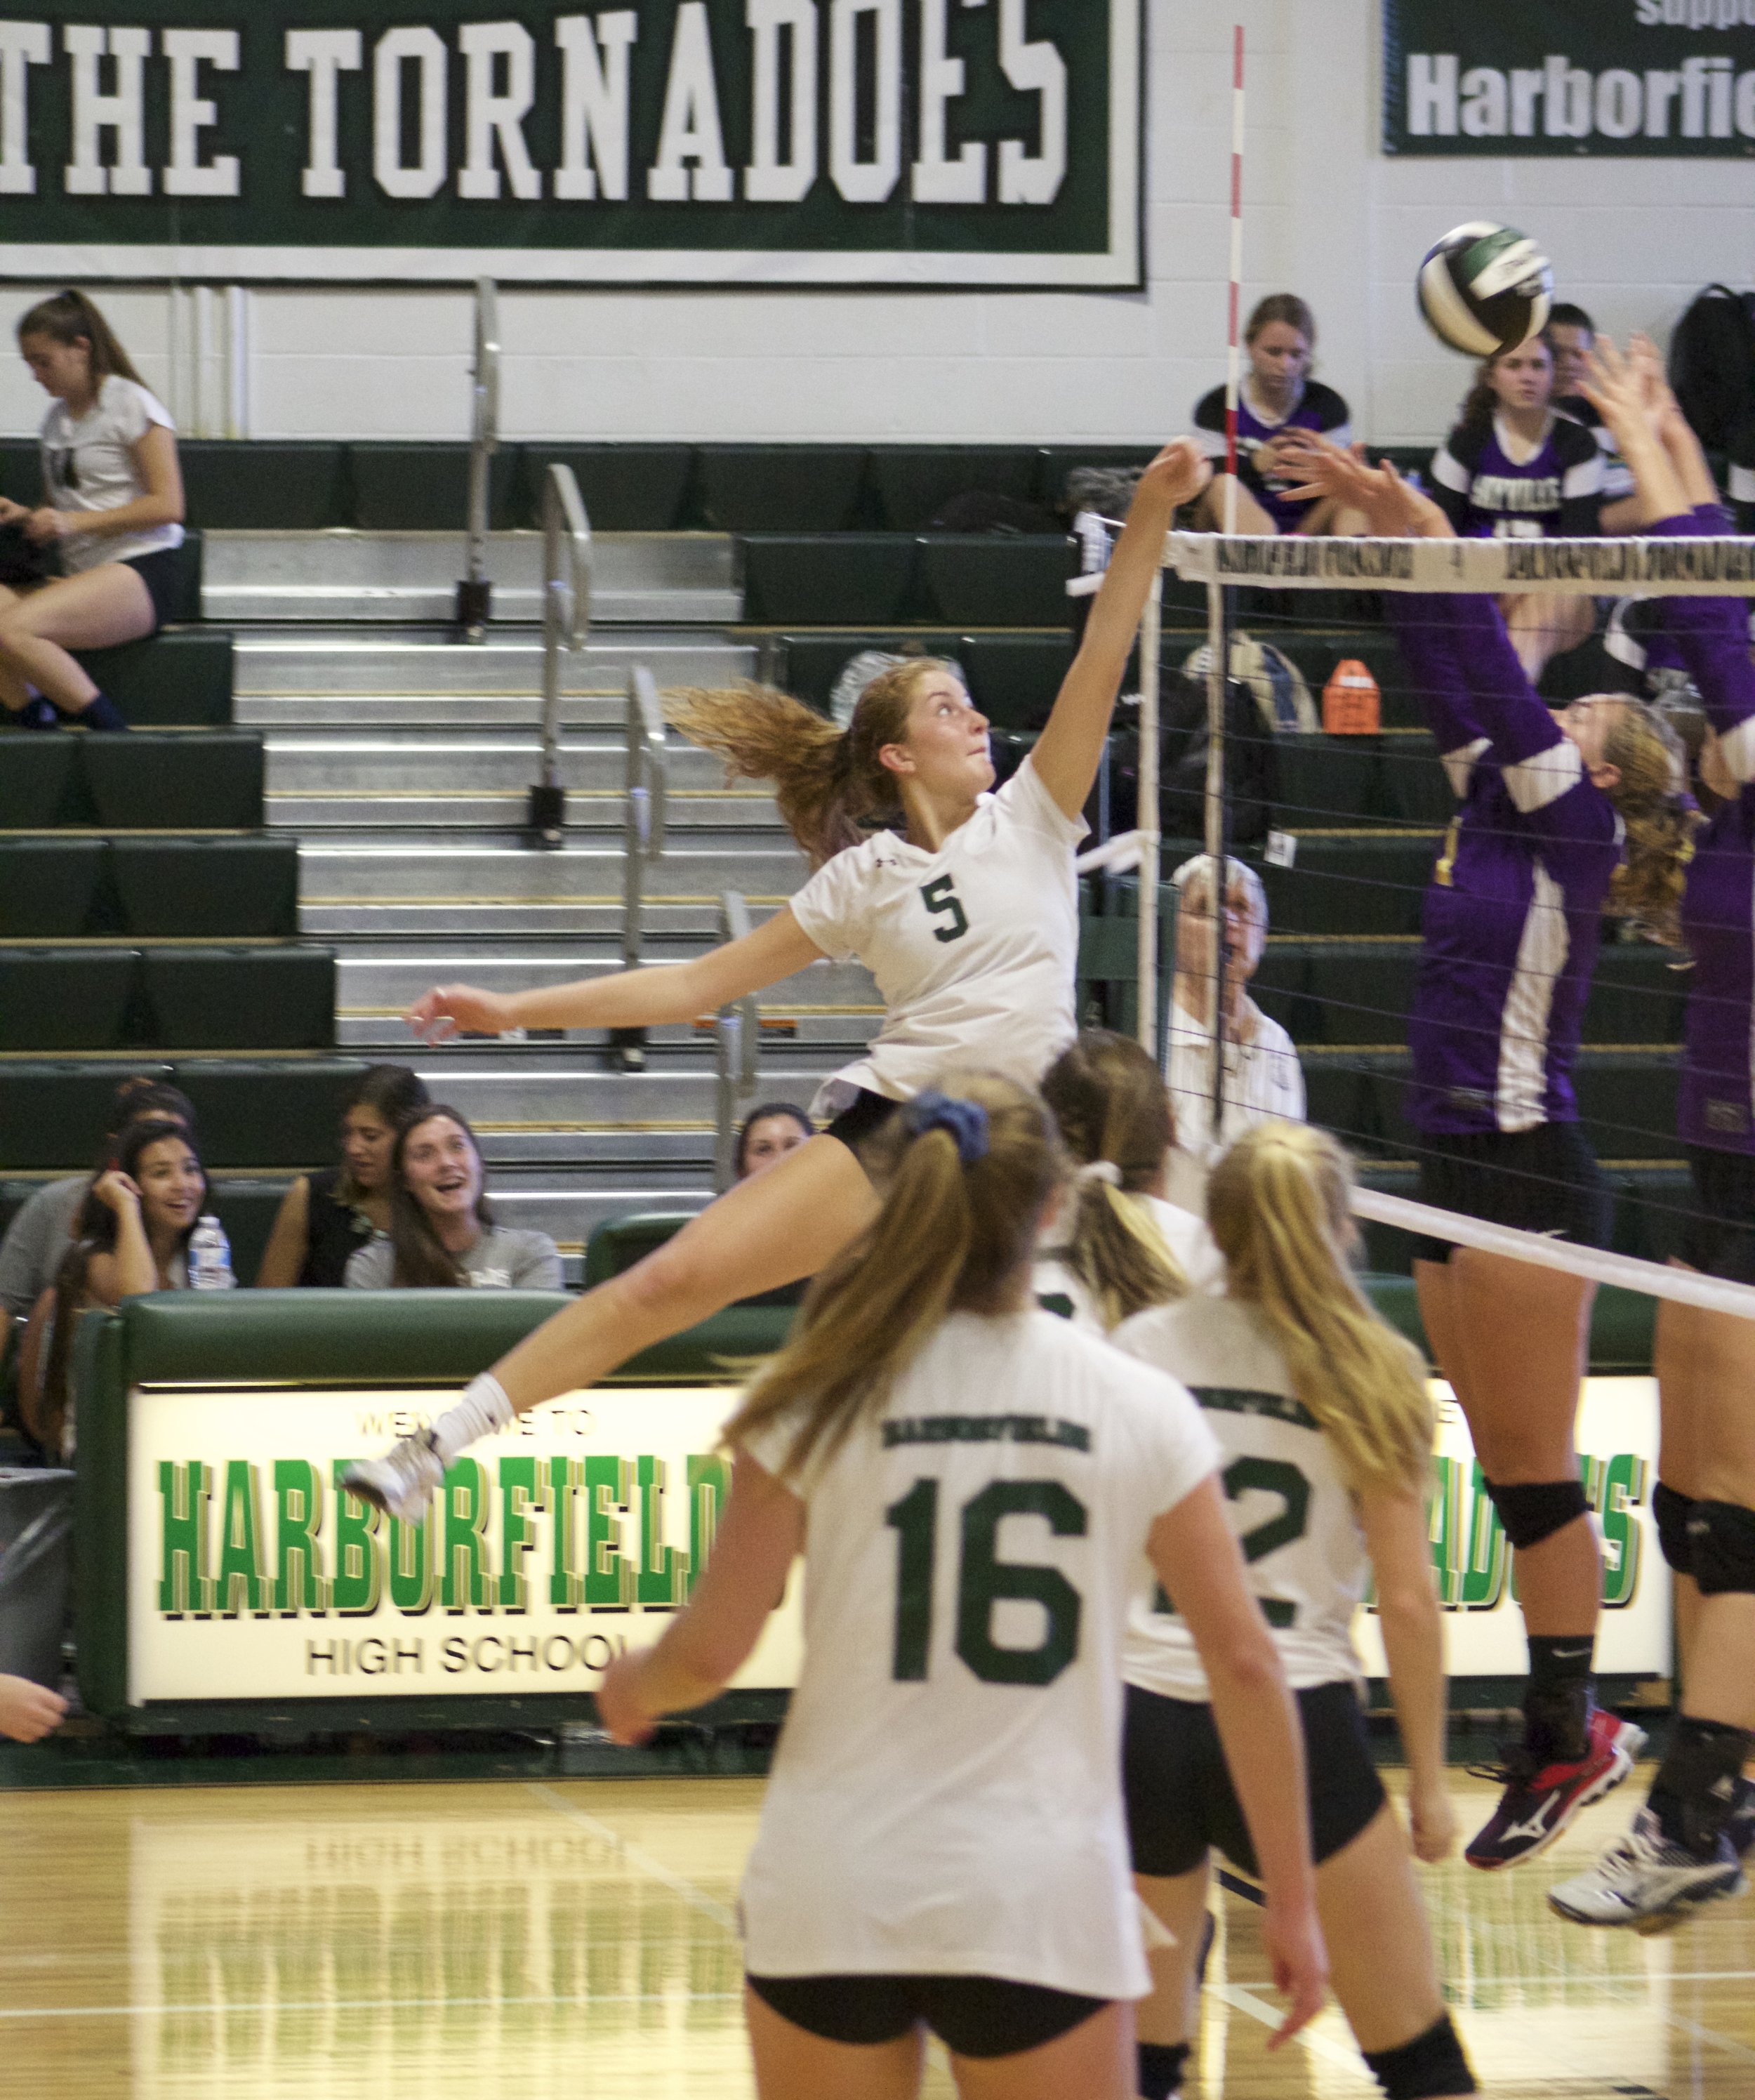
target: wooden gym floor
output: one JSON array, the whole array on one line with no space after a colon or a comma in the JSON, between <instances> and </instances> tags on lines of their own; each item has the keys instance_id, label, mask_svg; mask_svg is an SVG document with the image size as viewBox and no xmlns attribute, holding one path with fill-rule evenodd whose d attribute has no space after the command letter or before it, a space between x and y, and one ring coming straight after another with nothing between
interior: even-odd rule
<instances>
[{"instance_id":1,"label":"wooden gym floor","mask_svg":"<svg viewBox=\"0 0 1755 2100\"><path fill-rule=\"evenodd\" d=\"M554 1782L9 1793L0 1806L0 2095L24 2100L330 2100L330 2096L518 2096L528 2100L737 2100L751 2089L741 2027L734 1888L761 1802L759 1781ZM1635 1793L1632 1784L1588 1815L1558 1852L1519 1874L1488 1877L1452 1864L1426 1882L1453 2005L1489 2090L1504 2100L1749 2100L1755 2093L1755 1897L1717 1906L1666 1939L1569 1928L1546 1911L1542 1891L1622 1824ZM1226 1895L1193 2092L1211 2100L1349 2100L1376 2092L1332 2010L1305 2043L1270 2059L1262 2046L1271 2014L1251 1905ZM1467 1828L1490 1791L1458 1777ZM952 2089L936 2062L926 2090Z\"/></svg>"}]
</instances>

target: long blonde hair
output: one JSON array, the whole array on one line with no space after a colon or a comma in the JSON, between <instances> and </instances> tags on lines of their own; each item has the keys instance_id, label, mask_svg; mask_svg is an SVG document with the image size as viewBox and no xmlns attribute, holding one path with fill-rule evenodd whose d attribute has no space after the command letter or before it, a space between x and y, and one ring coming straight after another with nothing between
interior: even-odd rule
<instances>
[{"instance_id":1,"label":"long blonde hair","mask_svg":"<svg viewBox=\"0 0 1755 2100\"><path fill-rule=\"evenodd\" d=\"M1285 1361L1294 1394L1332 1439L1354 1489L1419 1487L1428 1476L1435 1421L1418 1352L1374 1312L1355 1282L1344 1252L1350 1234L1351 1161L1329 1134L1302 1124L1274 1121L1256 1125L1237 1140L1219 1161L1207 1185L1207 1215L1215 1241L1228 1262L1229 1296L1259 1308Z\"/></svg>"},{"instance_id":2,"label":"long blonde hair","mask_svg":"<svg viewBox=\"0 0 1755 2100\"><path fill-rule=\"evenodd\" d=\"M1687 790L1687 749L1672 726L1652 708L1630 697L1617 696L1623 701L1604 745L1604 760L1619 770L1621 779L1607 794L1623 823L1626 836L1626 862L1615 871L1609 906L1635 921L1649 937L1669 946L1682 946L1680 914L1687 868L1695 852L1695 834L1704 821Z\"/></svg>"},{"instance_id":3,"label":"long blonde hair","mask_svg":"<svg viewBox=\"0 0 1755 2100\"><path fill-rule=\"evenodd\" d=\"M1084 1031L1047 1072L1042 1091L1074 1166L1109 1165L1115 1179L1074 1174L1056 1254L1092 1296L1105 1327L1111 1329L1135 1312L1186 1296L1191 1286L1166 1242L1146 1197L1160 1173L1175 1135L1167 1091L1154 1061L1135 1041L1107 1031Z\"/></svg>"},{"instance_id":4,"label":"long blonde hair","mask_svg":"<svg viewBox=\"0 0 1755 2100\"><path fill-rule=\"evenodd\" d=\"M814 867L862 839L868 823L893 819L900 806L896 777L879 759L882 748L904 741L915 690L926 674L948 668L937 659L923 658L893 666L865 687L846 730L777 688L750 683L732 689L682 689L668 696L668 715L686 736L725 759L728 779L773 780L781 817Z\"/></svg>"},{"instance_id":5,"label":"long blonde hair","mask_svg":"<svg viewBox=\"0 0 1755 2100\"><path fill-rule=\"evenodd\" d=\"M796 1409L804 1414L783 1471L795 1476L821 1447L831 1453L857 1426L880 1413L893 1383L951 1312L999 1312L1032 1254L1039 1217L1063 1171L1063 1158L1048 1114L1037 1096L998 1076L981 1074L946 1083L941 1093L920 1096L871 1140L863 1156L885 1198L876 1220L812 1283L789 1345L759 1374L723 1434L731 1446ZM959 1138L952 1123L982 1124L986 1151Z\"/></svg>"}]
</instances>

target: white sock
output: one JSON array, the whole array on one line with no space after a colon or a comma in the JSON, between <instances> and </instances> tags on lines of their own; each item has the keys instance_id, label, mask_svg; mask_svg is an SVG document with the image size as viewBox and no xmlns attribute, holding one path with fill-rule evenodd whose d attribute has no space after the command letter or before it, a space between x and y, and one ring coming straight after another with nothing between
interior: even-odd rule
<instances>
[{"instance_id":1,"label":"white sock","mask_svg":"<svg viewBox=\"0 0 1755 2100\"><path fill-rule=\"evenodd\" d=\"M491 1373L483 1373L472 1380L458 1401L434 1422L432 1431L435 1454L447 1467L467 1445L510 1424L518 1414L500 1384Z\"/></svg>"}]
</instances>

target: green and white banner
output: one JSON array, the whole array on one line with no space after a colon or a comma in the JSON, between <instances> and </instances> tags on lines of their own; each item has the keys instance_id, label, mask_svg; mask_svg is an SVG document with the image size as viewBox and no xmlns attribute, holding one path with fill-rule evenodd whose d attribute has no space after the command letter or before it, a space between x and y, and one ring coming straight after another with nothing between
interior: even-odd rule
<instances>
[{"instance_id":1,"label":"green and white banner","mask_svg":"<svg viewBox=\"0 0 1755 2100\"><path fill-rule=\"evenodd\" d=\"M0 0L0 275L35 279L448 282L488 275L509 283L1127 287L1140 283L1141 0L657 0L589 11L534 0Z\"/></svg>"},{"instance_id":2,"label":"green and white banner","mask_svg":"<svg viewBox=\"0 0 1755 2100\"><path fill-rule=\"evenodd\" d=\"M1383 148L1397 155L1605 156L1741 157L1755 154L1755 0L1383 0L1385 39Z\"/></svg>"}]
</instances>

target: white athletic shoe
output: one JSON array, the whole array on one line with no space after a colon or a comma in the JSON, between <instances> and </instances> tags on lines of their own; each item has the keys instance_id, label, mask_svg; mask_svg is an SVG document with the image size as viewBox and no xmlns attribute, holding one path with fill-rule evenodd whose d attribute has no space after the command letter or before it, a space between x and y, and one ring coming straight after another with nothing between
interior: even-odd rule
<instances>
[{"instance_id":1,"label":"white athletic shoe","mask_svg":"<svg viewBox=\"0 0 1755 2100\"><path fill-rule=\"evenodd\" d=\"M1729 1839L1722 1839L1714 1856L1705 1860L1666 1837L1652 1811L1642 1807L1628 1833L1608 1844L1592 1868L1549 1890L1548 1903L1560 1915L1577 1922L1603 1926L1630 1926L1643 1933L1668 1930L1695 1906L1742 1893L1747 1883Z\"/></svg>"},{"instance_id":2,"label":"white athletic shoe","mask_svg":"<svg viewBox=\"0 0 1755 2100\"><path fill-rule=\"evenodd\" d=\"M430 1430L400 1440L384 1458L356 1462L343 1473L341 1487L399 1520L410 1524L420 1524L426 1516L434 1492L443 1485L445 1469L434 1449Z\"/></svg>"}]
</instances>

